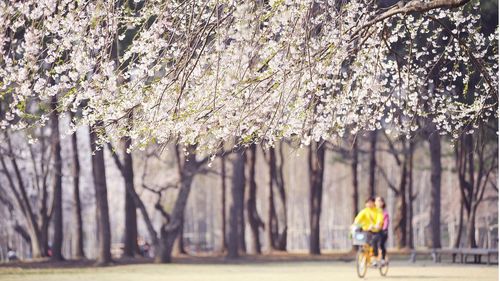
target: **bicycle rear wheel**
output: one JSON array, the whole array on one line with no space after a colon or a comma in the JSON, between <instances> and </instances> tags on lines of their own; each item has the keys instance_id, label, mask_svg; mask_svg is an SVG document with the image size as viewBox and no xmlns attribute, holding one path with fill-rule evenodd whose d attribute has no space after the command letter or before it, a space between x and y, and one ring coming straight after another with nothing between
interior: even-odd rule
<instances>
[{"instance_id":1,"label":"bicycle rear wheel","mask_svg":"<svg viewBox=\"0 0 500 281\"><path fill-rule=\"evenodd\" d=\"M379 271L381 275L382 276L386 276L388 272L389 267L389 263L387 260L384 265L379 267Z\"/></svg>"},{"instance_id":2,"label":"bicycle rear wheel","mask_svg":"<svg viewBox=\"0 0 500 281\"><path fill-rule=\"evenodd\" d=\"M357 274L359 278L363 278L366 274L367 268L367 256L363 250L361 249L359 250L358 251L356 257L356 264Z\"/></svg>"}]
</instances>

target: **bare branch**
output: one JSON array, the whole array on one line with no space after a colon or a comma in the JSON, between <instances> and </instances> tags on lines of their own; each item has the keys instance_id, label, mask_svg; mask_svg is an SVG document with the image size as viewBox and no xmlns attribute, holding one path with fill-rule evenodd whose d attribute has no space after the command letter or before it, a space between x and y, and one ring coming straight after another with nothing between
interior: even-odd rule
<instances>
[{"instance_id":1,"label":"bare branch","mask_svg":"<svg viewBox=\"0 0 500 281\"><path fill-rule=\"evenodd\" d=\"M116 151L110 142L109 143L108 141L107 146L112 156L117 167L122 175L124 174L124 171L122 162L119 158L118 153L117 155Z\"/></svg>"},{"instance_id":2,"label":"bare branch","mask_svg":"<svg viewBox=\"0 0 500 281\"><path fill-rule=\"evenodd\" d=\"M384 170L378 164L377 167L380 172L384 178L387 183L389 188L397 195L399 195L400 192L390 180Z\"/></svg>"}]
</instances>

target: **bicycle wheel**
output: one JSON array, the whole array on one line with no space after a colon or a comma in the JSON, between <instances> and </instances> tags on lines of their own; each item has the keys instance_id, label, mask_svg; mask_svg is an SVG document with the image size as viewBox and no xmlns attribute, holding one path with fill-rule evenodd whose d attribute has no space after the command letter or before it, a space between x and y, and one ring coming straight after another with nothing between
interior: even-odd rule
<instances>
[{"instance_id":1,"label":"bicycle wheel","mask_svg":"<svg viewBox=\"0 0 500 281\"><path fill-rule=\"evenodd\" d=\"M379 267L379 271L381 275L382 276L386 276L388 272L389 267L389 263L387 260L384 265Z\"/></svg>"},{"instance_id":2,"label":"bicycle wheel","mask_svg":"<svg viewBox=\"0 0 500 281\"><path fill-rule=\"evenodd\" d=\"M357 252L356 259L356 264L357 274L359 278L363 278L366 274L367 268L367 256L363 250L361 249Z\"/></svg>"}]
</instances>

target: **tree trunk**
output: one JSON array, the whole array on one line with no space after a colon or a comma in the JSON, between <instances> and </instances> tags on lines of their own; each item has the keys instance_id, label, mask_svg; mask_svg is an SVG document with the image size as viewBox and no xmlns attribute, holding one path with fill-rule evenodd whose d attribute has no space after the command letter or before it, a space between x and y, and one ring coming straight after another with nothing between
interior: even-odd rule
<instances>
[{"instance_id":1,"label":"tree trunk","mask_svg":"<svg viewBox=\"0 0 500 281\"><path fill-rule=\"evenodd\" d=\"M176 238L178 235L180 229L180 225L172 229L168 230L167 229L168 224L162 226L160 230L160 238L158 250L155 260L155 262L160 263L172 263L172 251L175 244Z\"/></svg>"},{"instance_id":2,"label":"tree trunk","mask_svg":"<svg viewBox=\"0 0 500 281\"><path fill-rule=\"evenodd\" d=\"M109 214L107 194L107 190L105 166L104 153L103 148L98 148L96 130L102 129L102 122L97 122L95 126L90 129L90 142L92 154L92 166L96 205L96 216L98 232L97 234L98 238L98 248L96 261L98 265L107 265L112 261L110 252L111 242L111 236Z\"/></svg>"},{"instance_id":3,"label":"tree trunk","mask_svg":"<svg viewBox=\"0 0 500 281\"><path fill-rule=\"evenodd\" d=\"M373 130L375 131L371 131L369 136L370 140L370 147L369 168L369 195L371 196L375 196L376 192L375 172L376 170L377 162L376 164L377 134L377 130Z\"/></svg>"},{"instance_id":4,"label":"tree trunk","mask_svg":"<svg viewBox=\"0 0 500 281\"><path fill-rule=\"evenodd\" d=\"M221 190L222 188L221 195L221 208L221 217L222 230L221 228L222 234L222 243L221 241L222 247L222 252L224 252L227 250L226 229L226 174L225 157L223 154L221 157Z\"/></svg>"},{"instance_id":5,"label":"tree trunk","mask_svg":"<svg viewBox=\"0 0 500 281\"><path fill-rule=\"evenodd\" d=\"M413 188L413 165L414 147L415 143L411 140L409 145L408 166L408 196L407 194L408 202L408 207L407 205L408 210L407 225L408 229L407 234L408 232L408 240L407 244L410 249L414 249L414 245L413 224L413 203L414 199Z\"/></svg>"},{"instance_id":6,"label":"tree trunk","mask_svg":"<svg viewBox=\"0 0 500 281\"><path fill-rule=\"evenodd\" d=\"M243 236L244 241L244 229L241 227L244 222L243 212L244 206L245 165L245 155L241 152L235 153L232 163L233 165L233 172L231 192L232 197L230 209L229 225L228 248L228 258L237 258L241 249L241 237Z\"/></svg>"},{"instance_id":7,"label":"tree trunk","mask_svg":"<svg viewBox=\"0 0 500 281\"><path fill-rule=\"evenodd\" d=\"M187 254L186 249L185 251L184 238L184 218L181 223L180 229L178 237L177 245L178 249L178 254Z\"/></svg>"},{"instance_id":8,"label":"tree trunk","mask_svg":"<svg viewBox=\"0 0 500 281\"><path fill-rule=\"evenodd\" d=\"M43 242L42 244L41 238L39 232L38 233L36 229L33 229L33 226L29 225L28 228L28 232L30 236L30 240L31 244L32 258L37 259L35 258L40 258L47 255L46 254L42 246Z\"/></svg>"},{"instance_id":9,"label":"tree trunk","mask_svg":"<svg viewBox=\"0 0 500 281\"><path fill-rule=\"evenodd\" d=\"M80 187L79 183L80 175L80 165L78 151L77 133L75 131L71 136L72 156L72 160L73 164L72 167L73 189L74 213L74 221L75 223L73 245L74 252L74 256L77 260L85 257L83 246L83 230L82 209L80 197ZM74 117L74 113L70 111L70 118L73 119Z\"/></svg>"},{"instance_id":10,"label":"tree trunk","mask_svg":"<svg viewBox=\"0 0 500 281\"><path fill-rule=\"evenodd\" d=\"M126 190L135 190L134 185L134 180L133 159L131 153L127 153L127 149L131 146L131 139L127 137L123 141L122 149L123 159L123 169L122 173L126 187L125 194L125 224L124 247L124 256L134 257L135 254L139 254L139 248L137 242L137 220L136 205L132 193Z\"/></svg>"},{"instance_id":11,"label":"tree trunk","mask_svg":"<svg viewBox=\"0 0 500 281\"><path fill-rule=\"evenodd\" d=\"M287 208L286 195L284 179L284 161L283 148L283 144L281 141L279 145L279 150L280 162L279 167L277 170L278 172L276 180L276 185L277 185L281 201L283 205L283 231L278 234L277 243L277 249L281 251L286 251L287 241L287 233L288 229L287 220ZM276 229L277 233L280 229L277 224Z\"/></svg>"},{"instance_id":12,"label":"tree trunk","mask_svg":"<svg viewBox=\"0 0 500 281\"><path fill-rule=\"evenodd\" d=\"M430 220L428 228L431 232L426 235L427 238L426 243L428 248L441 248L441 236L440 229L441 225L440 221L441 207L441 176L442 172L441 159L441 148L440 137L437 132L432 132L429 136L429 145L431 160L431 192L429 214Z\"/></svg>"},{"instance_id":13,"label":"tree trunk","mask_svg":"<svg viewBox=\"0 0 500 281\"><path fill-rule=\"evenodd\" d=\"M274 185L276 181L277 175L276 155L274 147L269 147L269 173L270 171L269 177L270 181L269 182L269 188L268 205L269 203L268 212L268 224L267 235L269 244L269 248L271 251L277 249L278 218L277 217L274 196Z\"/></svg>"},{"instance_id":14,"label":"tree trunk","mask_svg":"<svg viewBox=\"0 0 500 281\"><path fill-rule=\"evenodd\" d=\"M325 147L318 142L314 142L310 144L308 161L310 182L310 210L309 214L310 220L310 236L309 253L313 255L318 255L321 253L320 246L320 221L323 186L323 180L325 157Z\"/></svg>"},{"instance_id":15,"label":"tree trunk","mask_svg":"<svg viewBox=\"0 0 500 281\"><path fill-rule=\"evenodd\" d=\"M57 106L57 97L53 96L51 99L51 111L50 115L51 133L51 142L52 148L51 148L53 163L53 206L52 204L53 212L53 228L54 233L52 247L52 260L63 260L62 252L63 234L63 219L62 196L62 169L61 148L59 130L59 116Z\"/></svg>"},{"instance_id":16,"label":"tree trunk","mask_svg":"<svg viewBox=\"0 0 500 281\"><path fill-rule=\"evenodd\" d=\"M477 208L474 206L471 210L470 216L468 217L466 234L467 232L467 246L471 248L477 248L477 244L475 234L475 224L476 218Z\"/></svg>"},{"instance_id":17,"label":"tree trunk","mask_svg":"<svg viewBox=\"0 0 500 281\"><path fill-rule=\"evenodd\" d=\"M454 244L455 249L456 248L459 248L461 243L462 230L463 226L464 207L463 198L460 203L460 209L459 218L458 229Z\"/></svg>"},{"instance_id":18,"label":"tree trunk","mask_svg":"<svg viewBox=\"0 0 500 281\"><path fill-rule=\"evenodd\" d=\"M359 196L358 189L359 191L358 178L358 145L357 138L354 138L354 140L352 146L352 159L351 163L352 181L352 188L353 186L352 195L352 220L350 221L354 221L354 219L358 213L359 209L358 203L359 201Z\"/></svg>"},{"instance_id":19,"label":"tree trunk","mask_svg":"<svg viewBox=\"0 0 500 281\"><path fill-rule=\"evenodd\" d=\"M402 172L400 181L400 185L397 196L397 203L396 208L397 212L395 221L396 221L395 227L394 229L396 241L396 245L398 249L406 247L407 235L406 237L407 227L407 212L406 189L406 185L407 171L406 158L405 161L402 165Z\"/></svg>"},{"instance_id":20,"label":"tree trunk","mask_svg":"<svg viewBox=\"0 0 500 281\"><path fill-rule=\"evenodd\" d=\"M42 253L42 256L48 256L49 252L49 231L50 221L47 215L46 217L42 217L42 222L40 228L39 235L40 235L38 239L39 241Z\"/></svg>"},{"instance_id":21,"label":"tree trunk","mask_svg":"<svg viewBox=\"0 0 500 281\"><path fill-rule=\"evenodd\" d=\"M176 241L181 231L182 224L184 220L184 214L190 192L193 179L198 168L198 163L196 160L195 147L189 147L187 156L182 165L180 179L181 181L180 186L172 213L167 223L161 226L159 245L155 261L159 263L170 263L172 260L172 251Z\"/></svg>"},{"instance_id":22,"label":"tree trunk","mask_svg":"<svg viewBox=\"0 0 500 281\"><path fill-rule=\"evenodd\" d=\"M254 143L247 152L248 154L247 161L248 159L248 174L249 194L247 202L247 214L252 234L253 247L252 252L257 254L261 254L261 245L259 231L263 224L258 214L257 207L257 195L256 197L257 185L255 179L256 153L256 146Z\"/></svg>"}]
</instances>

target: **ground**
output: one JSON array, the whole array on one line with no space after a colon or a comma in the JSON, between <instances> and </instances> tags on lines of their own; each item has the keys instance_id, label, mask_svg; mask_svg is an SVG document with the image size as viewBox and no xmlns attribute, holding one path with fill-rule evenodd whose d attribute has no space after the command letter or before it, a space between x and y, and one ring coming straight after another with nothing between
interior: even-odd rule
<instances>
[{"instance_id":1,"label":"ground","mask_svg":"<svg viewBox=\"0 0 500 281\"><path fill-rule=\"evenodd\" d=\"M246 264L225 264L217 263L213 264L207 263L202 264L192 263L159 265L155 264L133 264L117 265L109 267L66 267L52 268L40 267L36 268L0 267L0 281L53 281L57 280L72 281L80 280L107 281L210 281L295 281L312 280L316 281L331 280L351 281L358 280L353 262L331 261L287 261L285 262L257 262ZM387 277L381 277L376 269L369 269L364 280L380 280L389 279L410 281L427 280L449 281L460 280L473 280L477 281L498 280L498 266L445 264L436 265L429 262L420 262L413 264L406 261L393 261Z\"/></svg>"}]
</instances>

